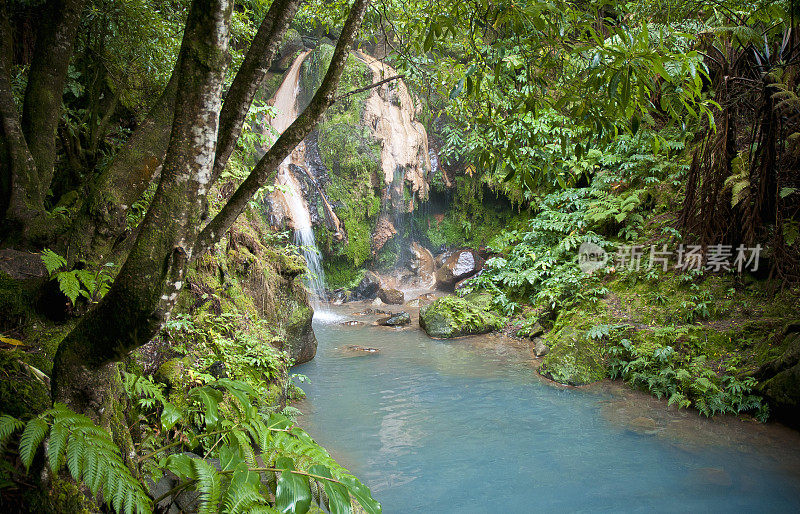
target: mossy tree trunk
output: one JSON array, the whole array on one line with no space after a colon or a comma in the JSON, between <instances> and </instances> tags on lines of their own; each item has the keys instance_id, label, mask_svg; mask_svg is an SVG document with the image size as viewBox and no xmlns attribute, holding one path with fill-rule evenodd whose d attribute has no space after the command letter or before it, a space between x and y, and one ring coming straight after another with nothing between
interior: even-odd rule
<instances>
[{"instance_id":1,"label":"mossy tree trunk","mask_svg":"<svg viewBox=\"0 0 800 514\"><path fill-rule=\"evenodd\" d=\"M99 371L150 339L172 307L182 285L185 266L192 254L197 233L201 225L202 201L208 188L217 133L222 84L226 68L232 2L228 0L194 0L188 17L179 58L178 85L171 135L157 191L129 255L111 289L101 303L80 320L76 327L61 343L55 357L53 373L53 399L63 402L80 412L91 412L99 404L93 399L104 388L97 382Z\"/></svg>"},{"instance_id":2,"label":"mossy tree trunk","mask_svg":"<svg viewBox=\"0 0 800 514\"><path fill-rule=\"evenodd\" d=\"M53 177L56 154L56 132L61 116L62 93L85 0L49 0L42 8L39 25L36 32L36 41L25 92L21 117L17 116L10 85L11 57L11 36L5 0L0 5L0 37L3 41L0 57L0 113L5 146L2 168L5 217L28 230L32 222L43 214L45 196Z\"/></svg>"},{"instance_id":3,"label":"mossy tree trunk","mask_svg":"<svg viewBox=\"0 0 800 514\"><path fill-rule=\"evenodd\" d=\"M85 188L87 194L79 214L71 226L69 247L77 253L69 259L83 258L91 261L102 262L125 251L117 245L125 236L127 211L157 177L165 159L172 126L178 83L179 64L175 66L171 80L145 120L117 154L109 167ZM220 113L218 135L211 181L217 180L235 147L250 106L283 37L300 4L300 0L275 0L266 14L238 72L228 91Z\"/></svg>"},{"instance_id":4,"label":"mossy tree trunk","mask_svg":"<svg viewBox=\"0 0 800 514\"><path fill-rule=\"evenodd\" d=\"M189 14L179 59L177 92L171 135L156 193L125 262L108 293L96 307L84 316L60 344L54 362L52 382L54 400L99 419L112 394L106 381L108 370L132 350L148 342L157 332L173 307L189 264L217 241L231 226L257 190L266 183L278 165L311 131L327 107L333 102L341 73L369 0L356 0L344 26L325 79L311 103L264 156L217 216L201 230L207 194L211 186L218 136L218 120L228 41L228 29L232 5L228 0L194 0ZM250 98L246 107L235 110L241 115L249 109ZM273 28L272 33L283 34L285 28ZM288 25L291 17L283 17L281 23ZM252 73L252 80L260 80L257 73Z\"/></svg>"}]
</instances>

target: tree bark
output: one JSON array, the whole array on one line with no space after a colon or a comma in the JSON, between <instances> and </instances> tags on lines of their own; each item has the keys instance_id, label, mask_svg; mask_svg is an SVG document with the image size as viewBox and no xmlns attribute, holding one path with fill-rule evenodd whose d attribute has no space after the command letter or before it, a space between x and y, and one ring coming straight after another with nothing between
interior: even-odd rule
<instances>
[{"instance_id":1,"label":"tree bark","mask_svg":"<svg viewBox=\"0 0 800 514\"><path fill-rule=\"evenodd\" d=\"M275 0L266 14L238 72L226 96L220 115L220 128L214 166L211 178L211 184L215 182L224 169L237 143L244 121L257 92L284 36L300 4L300 0Z\"/></svg>"},{"instance_id":2,"label":"tree bark","mask_svg":"<svg viewBox=\"0 0 800 514\"><path fill-rule=\"evenodd\" d=\"M13 97L10 74L12 58L11 33L5 0L0 0L0 134L3 140L0 149L0 188L2 195L0 202L0 214L15 225L21 225L43 210L43 196L40 190L35 164L24 137L19 121L19 113Z\"/></svg>"},{"instance_id":3,"label":"tree bark","mask_svg":"<svg viewBox=\"0 0 800 514\"><path fill-rule=\"evenodd\" d=\"M190 10L182 43L174 121L158 188L129 255L110 290L97 307L85 315L59 346L54 361L52 386L54 400L64 402L78 412L95 412L102 404L94 401L98 389L103 389L101 369L148 341L156 332L173 306L183 282L183 273L191 256L201 221L202 204L207 191L214 157L222 85L227 62L230 20L233 3L229 0L195 0Z\"/></svg>"},{"instance_id":4,"label":"tree bark","mask_svg":"<svg viewBox=\"0 0 800 514\"><path fill-rule=\"evenodd\" d=\"M43 202L53 176L56 153L56 132L61 115L62 94L82 11L87 0L48 0L42 13L42 21L37 31L36 41L23 106L21 127L37 169L39 185L37 203Z\"/></svg>"},{"instance_id":5,"label":"tree bark","mask_svg":"<svg viewBox=\"0 0 800 514\"><path fill-rule=\"evenodd\" d=\"M122 235L127 225L126 216L132 205L150 185L164 162L172 128L181 59L180 55L170 80L161 95L144 120L116 155L110 166L88 186L87 196L71 228L69 247L75 251L76 255L69 255L71 261L78 257L100 262L111 257L114 242Z\"/></svg>"},{"instance_id":6,"label":"tree bark","mask_svg":"<svg viewBox=\"0 0 800 514\"><path fill-rule=\"evenodd\" d=\"M208 224L200 234L195 257L200 255L216 242L233 224L255 194L275 173L280 163L315 127L325 110L334 102L339 81L356 34L370 0L355 0L338 41L331 61L323 81L308 106L282 134L262 158L220 211Z\"/></svg>"}]
</instances>

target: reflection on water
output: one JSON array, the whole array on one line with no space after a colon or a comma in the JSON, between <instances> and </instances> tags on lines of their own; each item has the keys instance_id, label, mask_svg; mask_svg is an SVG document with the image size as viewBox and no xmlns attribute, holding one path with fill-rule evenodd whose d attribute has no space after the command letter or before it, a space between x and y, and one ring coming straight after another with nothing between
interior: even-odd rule
<instances>
[{"instance_id":1,"label":"reflection on water","mask_svg":"<svg viewBox=\"0 0 800 514\"><path fill-rule=\"evenodd\" d=\"M487 336L453 341L433 341L417 330L375 327L368 325L364 326L315 325L319 347L316 359L295 369L312 380L304 386L309 398L299 407L306 413L300 423L344 465L360 476L372 489L387 513L404 512L659 511L796 511L800 506L800 439L796 432L773 425L758 425L733 418L703 419L692 413L665 407L665 403L615 384L604 383L581 389L554 386L536 375L528 348ZM355 357L340 349L348 345L375 347L381 352Z\"/></svg>"}]
</instances>

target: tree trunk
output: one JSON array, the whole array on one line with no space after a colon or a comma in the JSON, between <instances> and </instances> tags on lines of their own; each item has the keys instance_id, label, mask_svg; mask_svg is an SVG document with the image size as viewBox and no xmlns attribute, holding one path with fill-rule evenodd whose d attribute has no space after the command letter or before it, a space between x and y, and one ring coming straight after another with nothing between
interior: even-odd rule
<instances>
[{"instance_id":1,"label":"tree trunk","mask_svg":"<svg viewBox=\"0 0 800 514\"><path fill-rule=\"evenodd\" d=\"M98 395L96 389L105 387L97 372L150 340L157 332L173 307L190 262L225 232L272 171L310 131L333 100L352 43L370 0L356 0L345 24L325 78L311 103L271 148L216 218L203 232L205 237L198 234L201 225L202 207L210 182L217 136L217 113L219 108L231 7L227 0L194 0L188 19L181 52L185 57L181 62L177 98L172 133L158 188L129 255L110 290L100 304L84 316L60 344L54 360L52 384L54 401L63 402L80 412L98 408L85 399Z\"/></svg>"},{"instance_id":2,"label":"tree trunk","mask_svg":"<svg viewBox=\"0 0 800 514\"><path fill-rule=\"evenodd\" d=\"M12 58L12 44L11 33L5 0L0 0L0 134L3 143L0 149L0 184L2 195L0 202L0 216L4 217L15 225L23 225L43 210L44 206L35 164L24 137L19 121L19 113L13 98L10 75ZM10 226L6 229L18 228ZM0 233L0 238L6 235Z\"/></svg>"},{"instance_id":3,"label":"tree trunk","mask_svg":"<svg viewBox=\"0 0 800 514\"><path fill-rule=\"evenodd\" d=\"M53 176L56 153L56 132L61 115L62 94L82 11L86 0L49 0L45 5L42 14L42 21L38 28L33 59L29 73L22 114L21 127L37 169L39 185L37 203L42 203Z\"/></svg>"},{"instance_id":4,"label":"tree trunk","mask_svg":"<svg viewBox=\"0 0 800 514\"><path fill-rule=\"evenodd\" d=\"M213 163L222 85L226 66L232 3L228 0L195 0L190 10L182 43L175 113L169 144L157 191L129 255L109 292L96 308L86 314L60 344L55 357L52 383L54 400L63 402L79 412L92 412L97 406L87 402L101 387L98 371L149 340L156 332L171 309L182 285L187 260L191 256L201 220L202 202L206 193Z\"/></svg>"},{"instance_id":5,"label":"tree trunk","mask_svg":"<svg viewBox=\"0 0 800 514\"><path fill-rule=\"evenodd\" d=\"M127 213L152 182L163 164L170 138L178 86L179 64L175 65L171 79L148 115L116 155L110 166L88 186L87 196L70 230L70 247L76 254L68 256L70 261L80 258L101 263L110 260L115 241L124 233L127 223Z\"/></svg>"}]
</instances>

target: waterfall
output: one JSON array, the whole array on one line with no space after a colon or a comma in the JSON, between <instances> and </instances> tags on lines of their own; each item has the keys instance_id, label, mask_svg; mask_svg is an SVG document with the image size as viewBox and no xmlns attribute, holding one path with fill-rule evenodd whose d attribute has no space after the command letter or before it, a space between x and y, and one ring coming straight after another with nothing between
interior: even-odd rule
<instances>
[{"instance_id":1,"label":"waterfall","mask_svg":"<svg viewBox=\"0 0 800 514\"><path fill-rule=\"evenodd\" d=\"M303 167L305 158L305 146L302 141L284 160L279 167L276 182L279 187L274 194L286 208L294 233L294 243L300 247L308 268L307 285L312 295L312 302L315 312L321 312L327 304L327 297L325 289L325 280L321 255L316 244L309 207L303 195L301 185L291 169L292 166ZM311 52L307 51L298 55L287 73L283 82L273 97L273 105L279 113L270 121L270 125L280 134L287 129L298 116L297 103L300 88L299 83L300 69L305 58Z\"/></svg>"}]
</instances>

